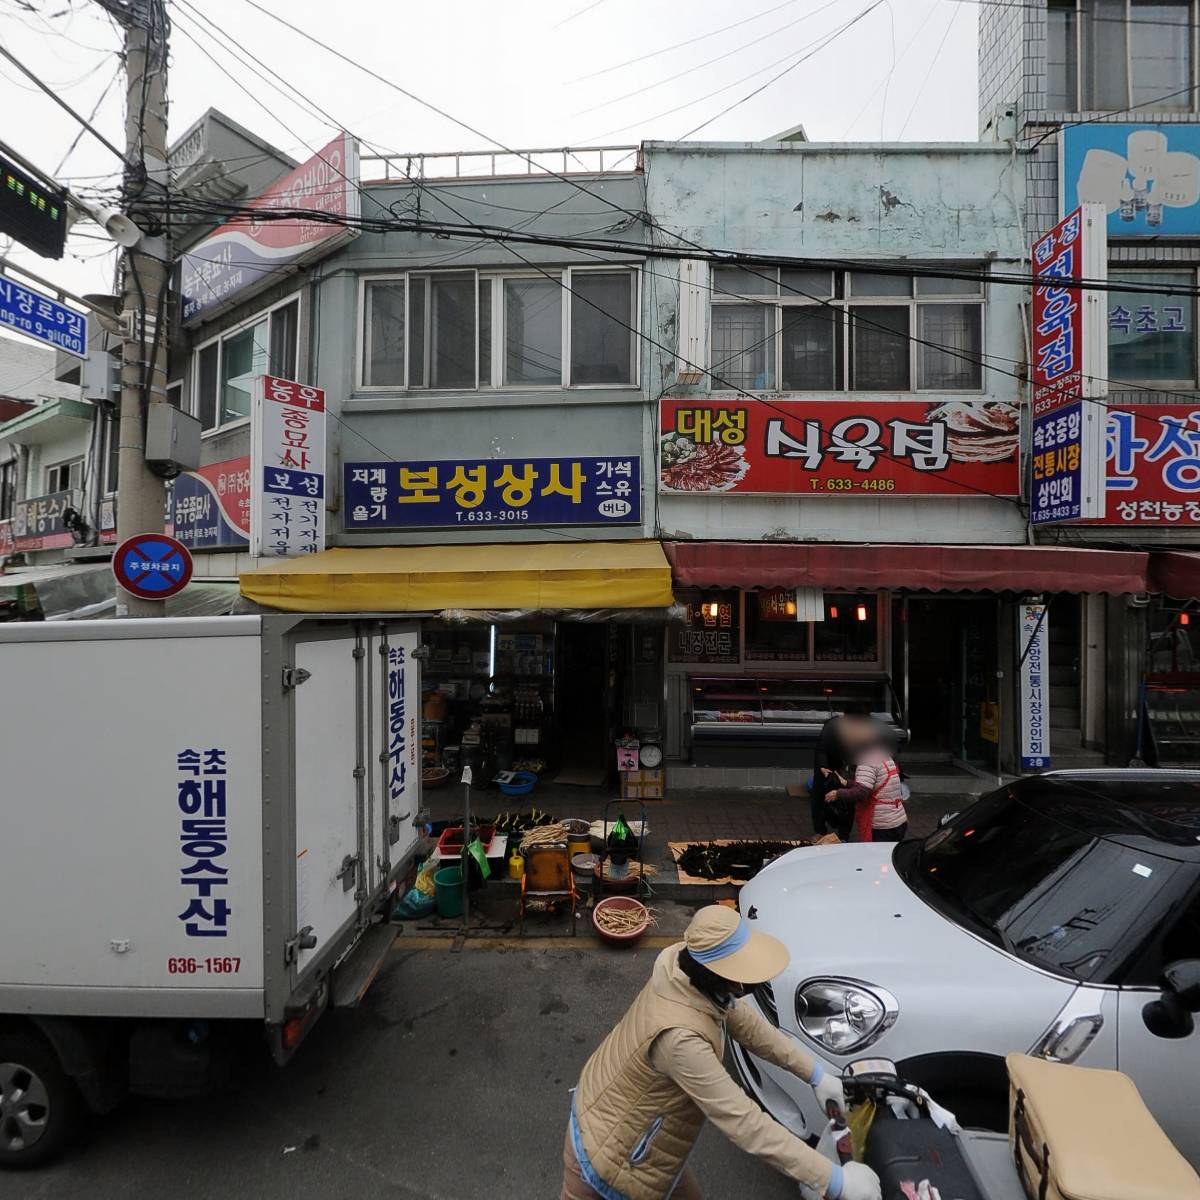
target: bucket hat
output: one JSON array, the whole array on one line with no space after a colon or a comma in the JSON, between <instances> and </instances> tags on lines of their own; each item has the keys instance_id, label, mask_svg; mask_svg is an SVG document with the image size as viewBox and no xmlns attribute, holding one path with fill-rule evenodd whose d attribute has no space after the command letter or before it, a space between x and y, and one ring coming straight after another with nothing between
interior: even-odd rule
<instances>
[{"instance_id":1,"label":"bucket hat","mask_svg":"<svg viewBox=\"0 0 1200 1200\"><path fill-rule=\"evenodd\" d=\"M787 948L776 938L753 929L735 910L721 905L709 905L697 911L686 929L684 940L691 957L717 975L734 982L752 985L765 982L780 974L788 965L790 958Z\"/></svg>"}]
</instances>

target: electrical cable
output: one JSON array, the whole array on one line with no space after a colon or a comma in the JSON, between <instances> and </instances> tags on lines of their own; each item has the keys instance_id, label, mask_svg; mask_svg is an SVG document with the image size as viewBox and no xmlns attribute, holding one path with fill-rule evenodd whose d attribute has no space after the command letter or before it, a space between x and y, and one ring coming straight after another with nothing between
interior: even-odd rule
<instances>
[{"instance_id":1,"label":"electrical cable","mask_svg":"<svg viewBox=\"0 0 1200 1200\"><path fill-rule=\"evenodd\" d=\"M769 88L830 44L881 5L886 0L873 0L869 4L843 26L833 32L824 42L734 103L681 135L677 140L683 141L725 116Z\"/></svg>"},{"instance_id":2,"label":"electrical cable","mask_svg":"<svg viewBox=\"0 0 1200 1200\"><path fill-rule=\"evenodd\" d=\"M760 19L788 7L791 7L800 0L784 0L784 2L715 30L696 36L576 78L572 83L587 81L677 50L697 43Z\"/></svg>"},{"instance_id":3,"label":"electrical cable","mask_svg":"<svg viewBox=\"0 0 1200 1200\"><path fill-rule=\"evenodd\" d=\"M914 114L947 40L960 10L956 9L952 12L941 39L938 44L930 61L929 66L920 84L912 105L897 135L897 140L902 140L905 131Z\"/></svg>"},{"instance_id":4,"label":"electrical cable","mask_svg":"<svg viewBox=\"0 0 1200 1200\"><path fill-rule=\"evenodd\" d=\"M767 87L777 79L822 49L836 36L847 28L850 22L833 31L825 33L763 66L756 69L737 79L670 108L625 124L588 136L584 141L595 142L602 141L610 136L649 124L693 107L761 76L784 63L790 64L784 71L762 86ZM725 111L730 111L751 97L745 97ZM881 5L885 0L875 0L871 7ZM688 135L675 139L680 141ZM724 111L712 119L722 116Z\"/></svg>"},{"instance_id":5,"label":"electrical cable","mask_svg":"<svg viewBox=\"0 0 1200 1200\"><path fill-rule=\"evenodd\" d=\"M735 48L703 62L691 66L673 75L658 79L651 83L620 96L603 101L590 107L576 112L574 116L584 116L645 93L688 75L701 71L710 66L742 52L791 28L832 7L842 0L828 0L820 7Z\"/></svg>"},{"instance_id":6,"label":"electrical cable","mask_svg":"<svg viewBox=\"0 0 1200 1200\"><path fill-rule=\"evenodd\" d=\"M132 169L133 165L123 152L119 149L73 108L9 52L6 47L0 44L0 55L14 65L56 103L124 163Z\"/></svg>"}]
</instances>

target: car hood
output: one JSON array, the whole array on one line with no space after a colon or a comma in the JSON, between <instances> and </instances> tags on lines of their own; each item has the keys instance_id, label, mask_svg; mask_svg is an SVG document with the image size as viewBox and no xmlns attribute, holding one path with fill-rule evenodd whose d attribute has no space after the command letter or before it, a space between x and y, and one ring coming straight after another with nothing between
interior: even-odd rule
<instances>
[{"instance_id":1,"label":"car hood","mask_svg":"<svg viewBox=\"0 0 1200 1200\"><path fill-rule=\"evenodd\" d=\"M781 1026L799 1033L792 1000L797 984L814 976L835 974L883 987L897 999L900 1014L894 1026L870 1050L897 1059L941 1051L966 1050L1000 1054L1028 1049L1075 990L1075 984L1046 974L974 936L929 906L903 882L892 862L893 845L873 844L803 848L784 855L743 887L739 905L753 927L778 937L792 953L791 965L773 984Z\"/></svg>"}]
</instances>

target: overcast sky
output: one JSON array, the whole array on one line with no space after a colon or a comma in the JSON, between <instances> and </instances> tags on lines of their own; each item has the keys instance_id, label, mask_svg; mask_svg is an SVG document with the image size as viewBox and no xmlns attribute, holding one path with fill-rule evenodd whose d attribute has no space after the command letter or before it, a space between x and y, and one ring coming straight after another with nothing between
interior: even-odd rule
<instances>
[{"instance_id":1,"label":"overcast sky","mask_svg":"<svg viewBox=\"0 0 1200 1200\"><path fill-rule=\"evenodd\" d=\"M259 0L262 5L429 102L509 146L519 148L631 144L646 139L761 140L802 122L811 140L976 140L976 6L968 0L714 0L498 0ZM402 152L492 148L483 140L290 32L243 0L171 0L170 131L177 138L208 106L216 107L301 160L330 139L331 130L236 62L198 12L278 75L285 76L352 132L378 146ZM113 143L123 145L123 81L117 80L119 33L93 0L0 0L0 42L85 116L99 104L94 123ZM114 181L115 157L85 132L75 122L6 61L0 61L1 137L35 164L80 189ZM15 247L13 260L75 292L110 290L114 258L94 226L81 226L70 240L68 258L52 263ZM228 71L263 103L257 104L223 72Z\"/></svg>"}]
</instances>

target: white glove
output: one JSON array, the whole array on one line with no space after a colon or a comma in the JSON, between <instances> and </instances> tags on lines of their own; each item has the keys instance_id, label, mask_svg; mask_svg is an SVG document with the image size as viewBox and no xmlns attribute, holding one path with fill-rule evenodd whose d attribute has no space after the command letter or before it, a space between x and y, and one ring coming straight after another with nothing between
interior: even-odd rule
<instances>
[{"instance_id":1,"label":"white glove","mask_svg":"<svg viewBox=\"0 0 1200 1200\"><path fill-rule=\"evenodd\" d=\"M843 1179L840 1200L882 1200L882 1191L879 1177L873 1169L863 1163L849 1162L842 1166Z\"/></svg>"},{"instance_id":2,"label":"white glove","mask_svg":"<svg viewBox=\"0 0 1200 1200\"><path fill-rule=\"evenodd\" d=\"M846 1103L843 1086L841 1080L831 1072L826 1070L820 1077L817 1083L813 1085L815 1096L823 1114L828 1112L827 1106L829 1101L834 1101L839 1111L845 1113Z\"/></svg>"}]
</instances>

